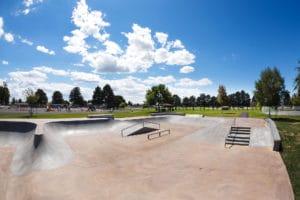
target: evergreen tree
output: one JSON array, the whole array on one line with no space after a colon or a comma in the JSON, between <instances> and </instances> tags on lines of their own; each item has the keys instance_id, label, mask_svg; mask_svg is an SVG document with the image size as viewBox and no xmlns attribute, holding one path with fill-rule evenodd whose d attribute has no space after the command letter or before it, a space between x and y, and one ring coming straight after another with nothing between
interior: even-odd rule
<instances>
[{"instance_id":1,"label":"evergreen tree","mask_svg":"<svg viewBox=\"0 0 300 200\"><path fill-rule=\"evenodd\" d=\"M174 94L176 95L173 95L173 104L175 107L176 110L178 106L181 106L181 99L178 95Z\"/></svg>"},{"instance_id":2,"label":"evergreen tree","mask_svg":"<svg viewBox=\"0 0 300 200\"><path fill-rule=\"evenodd\" d=\"M45 106L48 102L48 98L46 94L42 89L38 89L35 93L35 94L38 98L37 104L41 106Z\"/></svg>"},{"instance_id":3,"label":"evergreen tree","mask_svg":"<svg viewBox=\"0 0 300 200\"><path fill-rule=\"evenodd\" d=\"M189 98L188 97L184 97L182 103L184 107L188 107L190 105Z\"/></svg>"},{"instance_id":4,"label":"evergreen tree","mask_svg":"<svg viewBox=\"0 0 300 200\"><path fill-rule=\"evenodd\" d=\"M222 106L224 106L228 104L228 99L225 86L221 85L220 84L218 91L217 102Z\"/></svg>"},{"instance_id":5,"label":"evergreen tree","mask_svg":"<svg viewBox=\"0 0 300 200\"><path fill-rule=\"evenodd\" d=\"M84 106L84 100L79 87L76 87L72 89L69 96L69 101L74 105L80 106Z\"/></svg>"},{"instance_id":6,"label":"evergreen tree","mask_svg":"<svg viewBox=\"0 0 300 200\"><path fill-rule=\"evenodd\" d=\"M103 104L104 96L103 92L99 86L97 86L94 91L93 93L92 102L93 104L99 106Z\"/></svg>"},{"instance_id":7,"label":"evergreen tree","mask_svg":"<svg viewBox=\"0 0 300 200\"><path fill-rule=\"evenodd\" d=\"M8 88L6 82L3 82L3 86L0 86L0 105L8 105L9 103L10 93Z\"/></svg>"},{"instance_id":8,"label":"evergreen tree","mask_svg":"<svg viewBox=\"0 0 300 200\"><path fill-rule=\"evenodd\" d=\"M112 89L110 85L108 84L106 84L103 88L103 101L107 108L113 108L114 106L114 94Z\"/></svg>"},{"instance_id":9,"label":"evergreen tree","mask_svg":"<svg viewBox=\"0 0 300 200\"><path fill-rule=\"evenodd\" d=\"M54 91L54 92L52 96L52 103L55 104L63 104L64 102L63 96L61 92L59 91Z\"/></svg>"}]
</instances>

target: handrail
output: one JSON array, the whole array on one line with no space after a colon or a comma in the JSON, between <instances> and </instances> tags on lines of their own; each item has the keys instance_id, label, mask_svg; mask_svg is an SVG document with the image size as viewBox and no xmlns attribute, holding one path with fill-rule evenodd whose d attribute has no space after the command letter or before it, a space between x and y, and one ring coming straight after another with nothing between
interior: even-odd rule
<instances>
[{"instance_id":1,"label":"handrail","mask_svg":"<svg viewBox=\"0 0 300 200\"><path fill-rule=\"evenodd\" d=\"M122 129L121 132L122 137L124 137L123 132L124 134L124 131L138 125L140 125L140 123L135 123L137 124L134 124Z\"/></svg>"},{"instance_id":2,"label":"handrail","mask_svg":"<svg viewBox=\"0 0 300 200\"><path fill-rule=\"evenodd\" d=\"M154 135L158 134L158 138L159 137L163 136L162 133L167 132L168 132L169 136L170 134L170 129L167 129L163 130L159 130L154 132L147 135L148 140L151 140L155 138L153 137L152 139L151 136Z\"/></svg>"},{"instance_id":3,"label":"handrail","mask_svg":"<svg viewBox=\"0 0 300 200\"><path fill-rule=\"evenodd\" d=\"M160 129L160 123L153 122L149 121L144 121L141 123L143 124L139 123L134 124L122 129L121 132L122 137L124 137L124 131L125 131L136 126L140 125L142 125L142 128L144 128L146 123L151 124L158 125L158 128L156 129Z\"/></svg>"},{"instance_id":4,"label":"handrail","mask_svg":"<svg viewBox=\"0 0 300 200\"><path fill-rule=\"evenodd\" d=\"M158 129L160 129L160 123L148 121L143 121L143 127L145 127L145 123L154 124L154 125L158 125Z\"/></svg>"}]
</instances>

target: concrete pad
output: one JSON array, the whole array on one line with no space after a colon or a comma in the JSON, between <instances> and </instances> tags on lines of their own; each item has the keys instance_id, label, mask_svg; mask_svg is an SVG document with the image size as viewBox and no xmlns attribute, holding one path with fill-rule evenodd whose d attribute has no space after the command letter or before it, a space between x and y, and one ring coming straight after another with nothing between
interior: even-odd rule
<instances>
[{"instance_id":1,"label":"concrete pad","mask_svg":"<svg viewBox=\"0 0 300 200\"><path fill-rule=\"evenodd\" d=\"M137 121L124 120L90 125L80 125L76 126L53 123L47 125L44 130L46 138L39 148L30 152L31 163L25 164L35 166L20 176L14 173L13 169L15 156L22 157L15 144L9 146L0 146L0 199L29 199L34 200L47 199L129 199L226 199L259 199L286 200L293 199L293 194L286 169L279 153L272 151L267 147L241 147L235 146L229 149L225 148L220 138L223 133L232 123L234 119L226 118L177 117L154 118L153 120L161 122L161 129L170 128L172 134L149 141L146 135L141 135L129 137L121 137L120 130ZM237 121L236 123L252 124L258 128L264 124L262 121ZM45 169L46 160L51 167ZM55 162L62 162L63 164L55 166ZM62 157L58 156L62 154L72 156ZM22 141L18 142L17 146L21 145Z\"/></svg>"}]
</instances>

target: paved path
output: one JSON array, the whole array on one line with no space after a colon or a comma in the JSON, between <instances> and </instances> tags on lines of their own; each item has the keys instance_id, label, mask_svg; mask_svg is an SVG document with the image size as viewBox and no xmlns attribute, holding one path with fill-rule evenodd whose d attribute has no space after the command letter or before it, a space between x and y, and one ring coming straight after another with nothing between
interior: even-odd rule
<instances>
[{"instance_id":1,"label":"paved path","mask_svg":"<svg viewBox=\"0 0 300 200\"><path fill-rule=\"evenodd\" d=\"M245 112L241 113L240 117L244 118L248 118L249 117L249 113L248 112Z\"/></svg>"}]
</instances>

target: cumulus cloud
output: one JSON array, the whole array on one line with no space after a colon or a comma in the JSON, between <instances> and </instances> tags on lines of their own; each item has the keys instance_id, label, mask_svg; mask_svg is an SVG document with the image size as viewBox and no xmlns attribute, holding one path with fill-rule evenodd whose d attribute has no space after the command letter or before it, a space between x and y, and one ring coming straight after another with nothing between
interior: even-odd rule
<instances>
[{"instance_id":1,"label":"cumulus cloud","mask_svg":"<svg viewBox=\"0 0 300 200\"><path fill-rule=\"evenodd\" d=\"M55 69L51 67L44 66L40 66L38 67L34 67L33 70L34 70L46 73L52 74L58 76L65 76L69 75L69 72L64 70Z\"/></svg>"},{"instance_id":2,"label":"cumulus cloud","mask_svg":"<svg viewBox=\"0 0 300 200\"><path fill-rule=\"evenodd\" d=\"M194 67L190 66L184 66L180 69L180 73L186 74L189 73L194 72L195 68L194 70Z\"/></svg>"},{"instance_id":3,"label":"cumulus cloud","mask_svg":"<svg viewBox=\"0 0 300 200\"><path fill-rule=\"evenodd\" d=\"M143 82L150 85L159 84L168 84L176 82L176 80L173 76L169 75L170 76L159 76L155 77L151 76L149 77L145 80Z\"/></svg>"},{"instance_id":4,"label":"cumulus cloud","mask_svg":"<svg viewBox=\"0 0 300 200\"><path fill-rule=\"evenodd\" d=\"M37 83L43 82L47 79L47 75L46 74L36 70L31 70L33 71L22 71L12 72L8 73L9 76L11 81L13 82L20 83L20 84L25 83L29 86L39 84Z\"/></svg>"},{"instance_id":5,"label":"cumulus cloud","mask_svg":"<svg viewBox=\"0 0 300 200\"><path fill-rule=\"evenodd\" d=\"M51 55L55 55L55 52L52 50L50 50L43 46L38 45L36 48L36 50L37 50L44 53Z\"/></svg>"},{"instance_id":6,"label":"cumulus cloud","mask_svg":"<svg viewBox=\"0 0 300 200\"><path fill-rule=\"evenodd\" d=\"M212 81L207 78L204 78L199 80L195 80L188 78L183 78L179 80L180 81L176 83L175 86L188 87L192 87L207 86L212 84Z\"/></svg>"},{"instance_id":7,"label":"cumulus cloud","mask_svg":"<svg viewBox=\"0 0 300 200\"><path fill-rule=\"evenodd\" d=\"M79 72L75 71L73 72L71 72L71 79L75 81L90 82L96 82L96 83L102 80L100 79L99 75L90 73L83 72Z\"/></svg>"},{"instance_id":8,"label":"cumulus cloud","mask_svg":"<svg viewBox=\"0 0 300 200\"><path fill-rule=\"evenodd\" d=\"M155 36L160 44L163 46L165 46L166 43L168 38L168 34L160 32L156 32L155 35Z\"/></svg>"},{"instance_id":9,"label":"cumulus cloud","mask_svg":"<svg viewBox=\"0 0 300 200\"><path fill-rule=\"evenodd\" d=\"M2 64L4 65L8 65L10 63L8 61L4 60L2 60Z\"/></svg>"},{"instance_id":10,"label":"cumulus cloud","mask_svg":"<svg viewBox=\"0 0 300 200\"><path fill-rule=\"evenodd\" d=\"M82 55L82 62L86 63L92 67L96 73L125 73L146 72L155 64L178 65L188 65L195 62L195 56L186 49L180 40L168 41L168 34L161 32L157 32L153 34L149 27L143 27L137 24L132 24L132 31L127 33L123 32L123 36L127 39L127 43L126 47L122 49L119 44L110 40L110 36L105 30L106 27L110 26L110 23L104 20L104 15L101 11L91 10L87 5L85 0L80 0L74 9L72 15L72 21L77 28L71 31L71 36L64 36L63 39L66 43L66 46L62 48L67 52ZM95 49L93 44L88 44L89 38L96 39L98 42Z\"/></svg>"}]
</instances>

